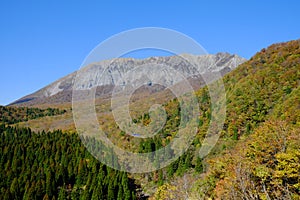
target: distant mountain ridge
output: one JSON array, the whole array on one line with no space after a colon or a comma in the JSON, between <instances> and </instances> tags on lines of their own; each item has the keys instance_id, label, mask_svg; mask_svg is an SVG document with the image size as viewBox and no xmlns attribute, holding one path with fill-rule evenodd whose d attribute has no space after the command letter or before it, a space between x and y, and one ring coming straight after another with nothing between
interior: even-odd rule
<instances>
[{"instance_id":1,"label":"distant mountain ridge","mask_svg":"<svg viewBox=\"0 0 300 200\"><path fill-rule=\"evenodd\" d=\"M120 58L110 60L106 60L91 64L83 69L84 79L84 84L75 86L75 89L88 90L96 86L99 87L100 95L105 95L110 93L115 86L120 85L120 81L121 79L133 70L136 70L138 66L144 66L144 69L134 74L132 78L130 78L123 82L121 84L137 84L130 80L133 80L137 78L143 79L142 75L150 72L143 70L145 69L149 69L155 65L163 65L172 67L186 78L191 78L198 79L200 74L219 72L223 75L235 68L247 60L237 55L232 55L228 53L218 53L214 55L193 55L187 54L178 56L160 57L152 57L144 59ZM38 104L46 104L71 102L72 96L72 91L74 87L74 83L77 72L74 72L52 83L47 86L12 103L9 105L26 106L30 106ZM162 82L164 86L169 86L179 81L174 77L164 75L171 72L166 71L165 74L159 72L152 77L157 80L153 80Z\"/></svg>"}]
</instances>

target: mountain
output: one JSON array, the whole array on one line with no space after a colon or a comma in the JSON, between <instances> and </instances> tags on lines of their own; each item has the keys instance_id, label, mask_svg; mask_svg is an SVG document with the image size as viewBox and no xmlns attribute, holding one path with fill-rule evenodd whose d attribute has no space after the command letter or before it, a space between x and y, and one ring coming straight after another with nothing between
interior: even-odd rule
<instances>
[{"instance_id":1,"label":"mountain","mask_svg":"<svg viewBox=\"0 0 300 200\"><path fill-rule=\"evenodd\" d=\"M71 102L72 96L72 89L88 90L94 87L97 87L97 96L100 97L111 94L112 90L115 86L134 85L139 84L133 80L145 80L144 76L150 72L153 67L160 67L165 68L163 73L156 73L152 75L151 80L149 79L148 83L158 82L165 86L162 88L156 85L156 91L160 91L166 87L173 85L180 81L180 78L174 76L170 69L175 70L185 77L189 79L195 89L199 89L203 84L199 84L199 80L201 80L201 74L219 72L223 75L235 68L240 64L247 60L236 55L232 55L228 53L218 53L214 55L200 55L200 56L184 54L179 56L161 57L152 57L145 59L121 58L103 61L91 64L80 70L83 83L82 85L77 84L75 88L73 87L77 72L72 73L56 81L32 94L25 96L9 105L26 106L32 106L40 104L59 104L69 102ZM121 81L125 76L127 80Z\"/></svg>"},{"instance_id":2,"label":"mountain","mask_svg":"<svg viewBox=\"0 0 300 200\"><path fill-rule=\"evenodd\" d=\"M96 199L100 196L124 199L146 199L149 195L151 199L300 199L300 111L300 39L288 42L275 44L263 49L247 61L223 76L226 95L226 119L218 141L208 156L204 158L199 158L199 152L211 121L215 117L212 113L212 107L207 86L203 87L195 92L201 112L197 133L189 149L175 161L165 168L147 174L121 174L103 166L88 153L80 142L73 123L72 112L69 108L64 111L53 110L48 114L48 109L2 108L4 124L0 126L0 151L2 156L0 177L2 177L0 196L4 199L23 199L46 198L64 199L68 198L77 199ZM180 106L177 99L159 98L166 112L167 118L165 125L158 134L150 138L144 139L127 135L114 123L114 119L111 115L110 103L103 98L96 104L96 108L100 127L104 130L111 141L119 147L141 153L151 152L163 147L176 137L180 126ZM151 99L141 95L139 101L132 102L130 111L135 110L141 111L132 115L134 123L147 125L151 123L147 107ZM45 132L45 130L64 129L67 134L60 133L62 131ZM29 127L35 130L40 134L35 134L28 128L19 129L18 127ZM19 121L15 127L7 126ZM41 99L50 100L43 95ZM25 115L31 112L31 116Z\"/></svg>"},{"instance_id":3,"label":"mountain","mask_svg":"<svg viewBox=\"0 0 300 200\"><path fill-rule=\"evenodd\" d=\"M247 61L223 77L224 84L226 89L226 118L221 138L210 154L203 161L203 173L194 179L195 175L187 173L182 177L178 177L159 187L154 196L161 199L168 199L171 195L177 199L184 199L187 190L190 199L300 199L300 112L300 40L275 44L263 49ZM200 119L201 123L198 137L201 142L211 118L203 115ZM200 99L204 98L207 91L203 88L197 92ZM211 113L210 104L202 108L205 114ZM190 148L197 153L197 145L196 141ZM197 164L195 157L193 164ZM165 197L159 196L163 193Z\"/></svg>"}]
</instances>

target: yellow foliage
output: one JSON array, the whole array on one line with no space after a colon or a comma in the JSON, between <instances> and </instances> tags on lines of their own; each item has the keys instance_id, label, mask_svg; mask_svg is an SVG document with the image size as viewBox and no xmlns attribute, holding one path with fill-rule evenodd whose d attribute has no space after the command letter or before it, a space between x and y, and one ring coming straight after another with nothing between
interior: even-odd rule
<instances>
[{"instance_id":1,"label":"yellow foliage","mask_svg":"<svg viewBox=\"0 0 300 200\"><path fill-rule=\"evenodd\" d=\"M154 195L154 199L157 200L168 200L175 199L175 195L173 195L173 192L176 191L176 187L167 183L163 185L158 188Z\"/></svg>"}]
</instances>

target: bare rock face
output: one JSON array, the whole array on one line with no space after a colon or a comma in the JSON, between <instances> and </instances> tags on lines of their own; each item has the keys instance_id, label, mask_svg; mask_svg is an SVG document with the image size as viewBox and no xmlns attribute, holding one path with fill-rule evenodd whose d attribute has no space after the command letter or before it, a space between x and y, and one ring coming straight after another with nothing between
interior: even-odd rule
<instances>
[{"instance_id":1,"label":"bare rock face","mask_svg":"<svg viewBox=\"0 0 300 200\"><path fill-rule=\"evenodd\" d=\"M45 104L71 102L72 96L72 90L82 90L82 91L97 87L97 96L99 97L111 93L114 88L119 88L120 90L125 87L132 87L136 88L143 85L160 85L166 88L175 84L185 79L196 79L200 77L204 74L207 74L219 72L223 75L236 67L246 61L244 58L226 53L218 53L214 55L194 55L186 54L177 56L161 57L152 57L145 59L121 58L103 61L91 64L54 82L32 94L26 96L12 103L11 105L24 106L32 106L38 104Z\"/></svg>"}]
</instances>

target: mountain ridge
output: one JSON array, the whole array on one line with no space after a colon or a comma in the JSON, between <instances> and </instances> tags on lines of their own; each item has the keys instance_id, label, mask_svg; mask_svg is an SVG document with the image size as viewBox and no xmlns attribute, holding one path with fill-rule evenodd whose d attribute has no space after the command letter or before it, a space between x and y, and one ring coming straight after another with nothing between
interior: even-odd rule
<instances>
[{"instance_id":1,"label":"mountain ridge","mask_svg":"<svg viewBox=\"0 0 300 200\"><path fill-rule=\"evenodd\" d=\"M219 72L223 75L235 68L240 64L247 60L235 54L223 53L218 53L216 54L199 55L183 54L178 56L156 57L150 57L145 59L125 58L119 58L108 60L104 60L99 62L93 63L82 69L84 76L88 78L94 75L96 78L92 80L87 80L85 85L78 89L88 90L94 86L101 87L99 90L101 95L105 95L111 93L112 89L120 79L127 75L130 70L136 70L138 66L146 66L143 68L150 68L154 65L162 65L171 66L186 78L190 78L199 79L199 74ZM73 85L78 71L76 71L63 77L44 87L33 93L25 96L8 105L21 106L30 106L38 104L51 103L62 103L71 101ZM169 86L179 80L174 80L174 77L163 80L164 85ZM138 73L145 74L146 74L145 70ZM193 61L194 66L190 66ZM131 77L132 80L137 77ZM159 78L164 79L166 76Z\"/></svg>"}]
</instances>

